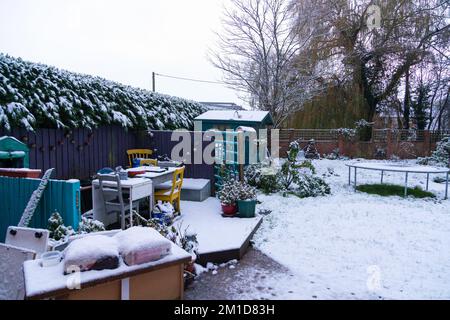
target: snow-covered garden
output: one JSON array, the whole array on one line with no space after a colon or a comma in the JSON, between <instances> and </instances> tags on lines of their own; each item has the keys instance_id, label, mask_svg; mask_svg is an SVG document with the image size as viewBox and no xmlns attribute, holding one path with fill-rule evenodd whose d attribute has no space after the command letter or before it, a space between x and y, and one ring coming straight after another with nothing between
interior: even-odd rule
<instances>
[{"instance_id":1,"label":"snow-covered garden","mask_svg":"<svg viewBox=\"0 0 450 320\"><path fill-rule=\"evenodd\" d=\"M331 187L331 195L312 198L284 197L280 194L260 195L259 210L269 211L254 239L256 248L290 269L295 278L289 276L266 280L279 292L278 298L295 298L344 299L348 298L377 299L426 299L431 298L450 299L450 254L448 250L450 243L450 202L446 200L385 197L357 192L347 184L347 168L344 160L313 160L318 175L324 177ZM361 178L370 183L379 181L379 173L367 171L360 173ZM386 173L386 182L403 184L404 175L397 173ZM441 196L446 185L430 182L430 190ZM426 175L412 175L412 184L424 187Z\"/></svg>"},{"instance_id":2,"label":"snow-covered garden","mask_svg":"<svg viewBox=\"0 0 450 320\"><path fill-rule=\"evenodd\" d=\"M295 153L290 153L292 164L287 160L279 171L280 177L258 175L258 168L247 171L247 181L259 186L257 210L264 220L253 239L255 249L275 261L275 266L265 263L261 266L249 267L253 262L244 262L244 267L231 271L224 264L223 268L210 266L220 281L225 282L226 292L221 298L250 299L450 299L450 200L444 200L446 174L438 174L430 176L429 189L436 197L423 198L373 195L357 191L348 182L348 164L362 162L392 164L392 161L383 160L349 159L298 161ZM380 171L361 170L358 174L359 184L380 183ZM405 176L403 172L384 172L384 184L403 185ZM409 186L426 189L427 174L414 173L409 175ZM418 161L438 165L445 138L432 159ZM418 160L395 160L395 166L417 166ZM289 188L273 186L285 182L287 175L294 181ZM246 281L253 275L257 281Z\"/></svg>"}]
</instances>

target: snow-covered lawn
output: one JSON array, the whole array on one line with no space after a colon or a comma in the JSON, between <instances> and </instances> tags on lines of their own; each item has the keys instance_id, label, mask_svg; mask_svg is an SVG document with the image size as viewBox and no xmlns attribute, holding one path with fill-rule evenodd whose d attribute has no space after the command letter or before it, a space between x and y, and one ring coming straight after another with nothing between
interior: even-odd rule
<instances>
[{"instance_id":1,"label":"snow-covered lawn","mask_svg":"<svg viewBox=\"0 0 450 320\"><path fill-rule=\"evenodd\" d=\"M271 214L264 217L263 223L254 238L256 248L291 270L293 274L265 280L264 285L274 287L278 298L359 299L450 299L450 200L442 200L445 184L438 184L430 181L430 190L438 194L437 200L430 200L394 197L384 197L355 192L348 184L348 169L344 161L318 160L313 162L319 175L326 174L325 179L331 186L332 195L324 197L300 199L294 196L284 197L280 195L258 195L262 203L258 208L272 210ZM358 170L358 183L379 183L380 172ZM404 173L385 173L384 183L404 183ZM409 186L419 185L425 188L426 174L411 174ZM263 293L261 297L251 296L247 298L265 298Z\"/></svg>"}]
</instances>

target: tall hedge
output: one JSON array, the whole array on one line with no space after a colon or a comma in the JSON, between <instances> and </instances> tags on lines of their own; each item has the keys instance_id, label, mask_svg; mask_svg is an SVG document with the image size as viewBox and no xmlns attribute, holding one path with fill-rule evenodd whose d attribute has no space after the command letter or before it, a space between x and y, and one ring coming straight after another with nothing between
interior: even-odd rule
<instances>
[{"instance_id":1,"label":"tall hedge","mask_svg":"<svg viewBox=\"0 0 450 320\"><path fill-rule=\"evenodd\" d=\"M193 118L205 111L204 107L198 103L129 86L97 77L70 72L46 65L28 62L0 53L0 126L4 127L9 130L13 127L23 127L30 131L39 128L75 128L79 127L92 128L108 124L118 124L127 128L142 129L171 130L180 128L191 129L193 125Z\"/></svg>"}]
</instances>

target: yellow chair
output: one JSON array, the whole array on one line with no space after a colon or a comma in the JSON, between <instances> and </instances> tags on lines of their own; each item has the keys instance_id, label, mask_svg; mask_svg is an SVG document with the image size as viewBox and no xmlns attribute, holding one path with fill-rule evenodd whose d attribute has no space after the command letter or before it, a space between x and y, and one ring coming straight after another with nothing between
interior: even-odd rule
<instances>
[{"instance_id":1,"label":"yellow chair","mask_svg":"<svg viewBox=\"0 0 450 320\"><path fill-rule=\"evenodd\" d=\"M159 200L164 202L164 201L168 202L173 205L173 204L176 199L176 212L181 213L180 206L180 198L182 185L183 181L184 171L185 167L181 167L183 168L176 169L173 174L172 185L171 189L166 189L156 190L154 195L155 203Z\"/></svg>"},{"instance_id":2,"label":"yellow chair","mask_svg":"<svg viewBox=\"0 0 450 320\"><path fill-rule=\"evenodd\" d=\"M158 160L156 159L144 159L140 160L140 166L158 166Z\"/></svg>"},{"instance_id":3,"label":"yellow chair","mask_svg":"<svg viewBox=\"0 0 450 320\"><path fill-rule=\"evenodd\" d=\"M149 149L129 149L127 151L129 163L129 167L132 167L133 163L133 160L137 158L141 158L148 159L153 153L153 151Z\"/></svg>"}]
</instances>

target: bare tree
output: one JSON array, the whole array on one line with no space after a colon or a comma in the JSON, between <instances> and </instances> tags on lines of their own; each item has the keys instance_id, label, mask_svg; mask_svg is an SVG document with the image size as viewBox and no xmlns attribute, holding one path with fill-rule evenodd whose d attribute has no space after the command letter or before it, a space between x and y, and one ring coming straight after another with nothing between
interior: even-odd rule
<instances>
[{"instance_id":1,"label":"bare tree","mask_svg":"<svg viewBox=\"0 0 450 320\"><path fill-rule=\"evenodd\" d=\"M320 88L317 82L318 79L306 56L302 59L298 58L309 43L311 35L311 19L305 19L302 24L294 24L296 17L287 0L231 0L231 6L224 7L224 16L223 20L224 32L217 35L219 39L218 49L211 51L211 62L218 68L224 71L225 80L228 85L244 93L251 106L258 109L270 111L274 120L275 128L281 126L286 119L298 110L302 108L304 101L312 97Z\"/></svg>"},{"instance_id":2,"label":"bare tree","mask_svg":"<svg viewBox=\"0 0 450 320\"><path fill-rule=\"evenodd\" d=\"M440 97L437 103L437 110L435 118L434 125L433 129L435 130L450 129L450 86L447 86L445 92L443 91L440 92Z\"/></svg>"},{"instance_id":3,"label":"bare tree","mask_svg":"<svg viewBox=\"0 0 450 320\"><path fill-rule=\"evenodd\" d=\"M441 129L442 119L443 115L448 114L450 86L450 57L443 52L438 52L432 64L428 64L431 70L427 70L427 80L431 89L431 95L428 122L428 130L435 128ZM447 124L444 128L448 128Z\"/></svg>"}]
</instances>

